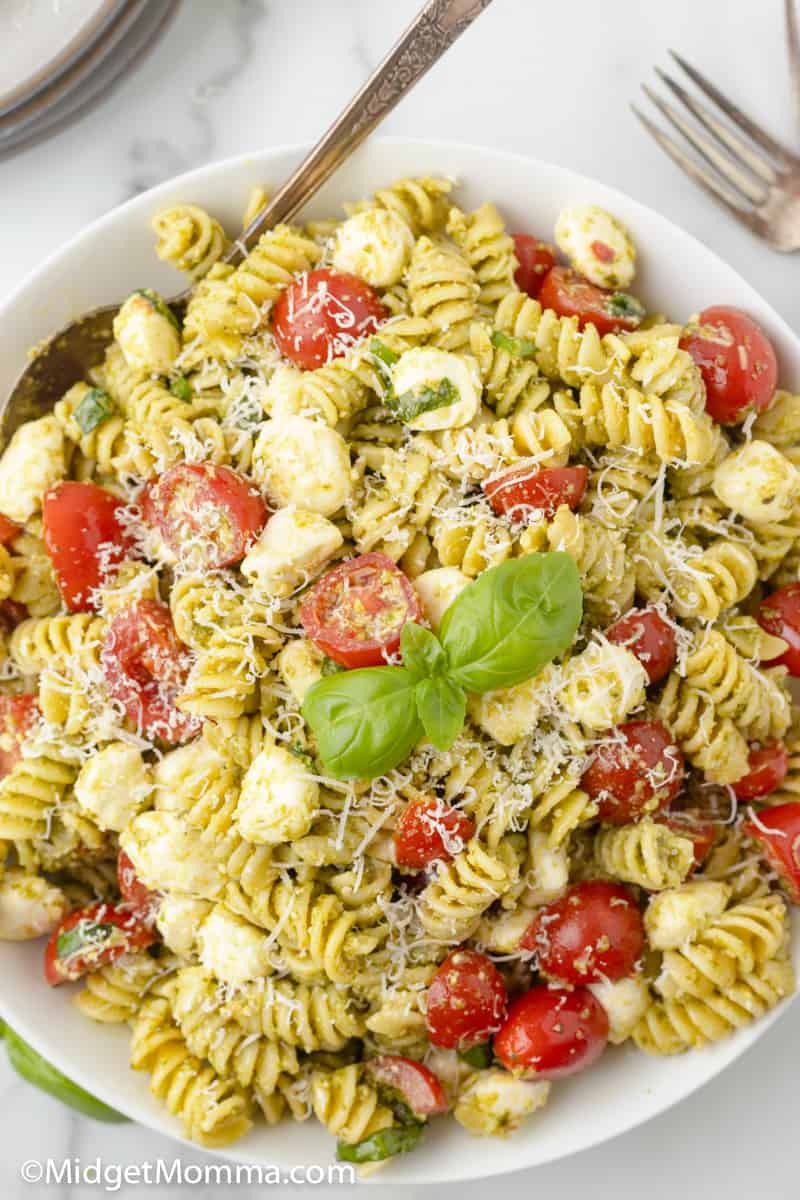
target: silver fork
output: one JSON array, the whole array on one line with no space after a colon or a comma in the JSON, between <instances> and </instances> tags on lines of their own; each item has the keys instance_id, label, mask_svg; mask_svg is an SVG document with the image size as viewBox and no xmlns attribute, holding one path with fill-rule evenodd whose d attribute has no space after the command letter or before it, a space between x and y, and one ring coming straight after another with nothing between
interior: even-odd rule
<instances>
[{"instance_id":1,"label":"silver fork","mask_svg":"<svg viewBox=\"0 0 800 1200\"><path fill-rule=\"evenodd\" d=\"M739 109L715 85L674 51L670 51L672 58L714 107L709 107L668 74L656 68L658 76L698 124L643 83L643 91L661 113L701 157L702 162L688 154L681 145L632 104L634 114L676 164L734 216L775 249L786 253L800 249L800 158ZM793 0L784 0L789 60L796 122L800 131L800 36Z\"/></svg>"}]
</instances>

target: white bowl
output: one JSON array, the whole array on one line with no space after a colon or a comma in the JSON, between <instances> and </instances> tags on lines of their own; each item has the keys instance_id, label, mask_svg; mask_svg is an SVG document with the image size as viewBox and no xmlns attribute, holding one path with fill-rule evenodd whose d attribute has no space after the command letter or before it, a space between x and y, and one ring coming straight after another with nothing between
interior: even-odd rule
<instances>
[{"instance_id":1,"label":"white bowl","mask_svg":"<svg viewBox=\"0 0 800 1200\"><path fill-rule=\"evenodd\" d=\"M627 224L640 251L641 267L635 286L650 306L681 319L712 303L732 304L748 310L765 328L778 352L782 386L800 388L800 342L784 322L744 279L700 243L664 218L616 191L559 167L477 146L389 138L368 143L309 206L314 215L337 213L343 200L354 199L405 175L445 174L459 179L458 202L473 207L489 197L499 205L512 230L529 230L549 239L561 207L587 201L605 206ZM618 1135L670 1107L708 1081L750 1047L786 1006L709 1049L669 1059L650 1058L631 1047L610 1050L592 1070L553 1086L550 1104L509 1140L472 1138L452 1120L435 1121L421 1148L391 1164L379 1178L402 1183L444 1182L503 1173L561 1158ZM234 230L251 184L278 184L296 164L304 148L292 145L199 168L138 197L99 220L41 266L0 309L0 397L6 396L24 365L28 348L87 308L123 298L133 287L152 286L168 294L179 286L176 274L155 258L149 220L157 210L172 202L191 200L209 208ZM128 1070L128 1030L92 1024L69 1003L70 988L49 989L42 976L42 945L0 943L0 1010L14 1028L70 1077L131 1117L181 1141L179 1124L150 1097L147 1075ZM280 1165L326 1163L334 1157L334 1140L317 1123L285 1123L276 1129L261 1126L224 1154L232 1158ZM800 934L794 929L794 950L800 962Z\"/></svg>"}]
</instances>

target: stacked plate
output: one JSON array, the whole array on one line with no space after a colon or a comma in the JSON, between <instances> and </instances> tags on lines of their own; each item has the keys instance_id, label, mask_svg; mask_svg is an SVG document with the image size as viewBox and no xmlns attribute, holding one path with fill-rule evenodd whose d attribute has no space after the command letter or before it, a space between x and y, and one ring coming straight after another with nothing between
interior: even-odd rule
<instances>
[{"instance_id":1,"label":"stacked plate","mask_svg":"<svg viewBox=\"0 0 800 1200\"><path fill-rule=\"evenodd\" d=\"M0 124L0 159L52 134L84 113L129 72L158 41L178 7L180 0L0 0Z\"/></svg>"}]
</instances>

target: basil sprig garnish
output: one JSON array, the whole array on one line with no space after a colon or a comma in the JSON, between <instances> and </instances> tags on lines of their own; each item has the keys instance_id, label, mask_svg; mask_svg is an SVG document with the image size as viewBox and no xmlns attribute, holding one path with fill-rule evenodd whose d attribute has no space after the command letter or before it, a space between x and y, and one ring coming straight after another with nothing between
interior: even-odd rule
<instances>
[{"instance_id":1,"label":"basil sprig garnish","mask_svg":"<svg viewBox=\"0 0 800 1200\"><path fill-rule=\"evenodd\" d=\"M491 343L495 348L505 350L514 357L521 358L532 358L536 351L536 345L532 340L511 335L499 330L494 330L491 335Z\"/></svg>"},{"instance_id":2,"label":"basil sprig garnish","mask_svg":"<svg viewBox=\"0 0 800 1200\"><path fill-rule=\"evenodd\" d=\"M389 771L407 757L424 733L437 750L449 749L463 726L468 692L477 693L510 687L533 676L570 646L582 617L582 593L576 564L568 554L555 552L533 554L493 567L464 589L445 612L438 635L412 622L404 626L399 647L404 665L355 669L322 678L308 690L303 703L303 716L314 733L324 769L337 778L374 778Z\"/></svg>"},{"instance_id":3,"label":"basil sprig garnish","mask_svg":"<svg viewBox=\"0 0 800 1200\"><path fill-rule=\"evenodd\" d=\"M106 390L99 388L90 388L84 395L72 414L83 434L88 434L111 417L115 409L114 401Z\"/></svg>"},{"instance_id":4,"label":"basil sprig garnish","mask_svg":"<svg viewBox=\"0 0 800 1200\"><path fill-rule=\"evenodd\" d=\"M443 378L435 385L425 387L418 392L408 391L398 396L391 391L385 395L385 404L398 421L407 422L426 412L451 405L459 398L459 391L449 378Z\"/></svg>"},{"instance_id":5,"label":"basil sprig garnish","mask_svg":"<svg viewBox=\"0 0 800 1200\"><path fill-rule=\"evenodd\" d=\"M88 1092L66 1076L40 1055L10 1027L0 1022L0 1039L4 1038L10 1065L24 1079L81 1113L99 1121L112 1122L125 1122L129 1119Z\"/></svg>"}]
</instances>

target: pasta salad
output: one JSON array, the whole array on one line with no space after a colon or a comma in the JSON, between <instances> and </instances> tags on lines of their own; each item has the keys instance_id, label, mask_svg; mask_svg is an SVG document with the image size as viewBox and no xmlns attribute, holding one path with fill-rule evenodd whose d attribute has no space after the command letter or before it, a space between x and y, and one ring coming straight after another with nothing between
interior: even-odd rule
<instances>
[{"instance_id":1,"label":"pasta salad","mask_svg":"<svg viewBox=\"0 0 800 1200\"><path fill-rule=\"evenodd\" d=\"M432 1118L448 1112L473 1135L507 1135L543 1107L560 1078L588 1068L612 1043L666 1056L706 1046L762 1015L794 990L787 907L800 901L800 721L787 682L800 674L800 396L779 388L774 347L748 314L720 305L677 321L647 311L634 294L637 248L619 220L592 204L561 212L552 244L509 231L493 203L462 212L449 179L401 179L333 219L273 228L236 267L224 261L230 235L201 207L179 203L154 217L158 256L197 281L181 315L146 286L122 303L104 360L45 415L18 427L0 459L0 939L47 938L43 974L94 1021L131 1027L131 1064L198 1143L218 1148L263 1122L316 1117L337 1138L339 1158L366 1167L415 1148ZM266 201L260 188L248 202L247 223Z\"/></svg>"}]
</instances>

